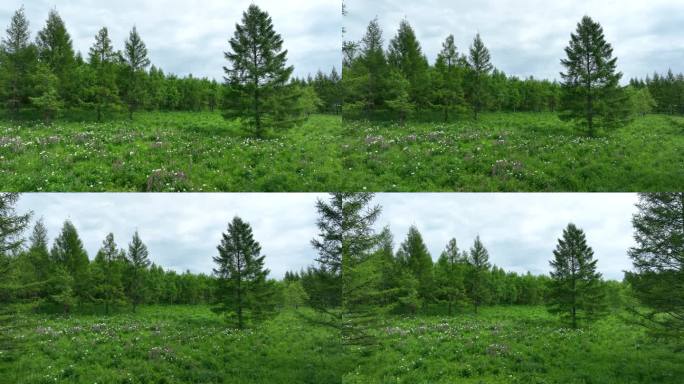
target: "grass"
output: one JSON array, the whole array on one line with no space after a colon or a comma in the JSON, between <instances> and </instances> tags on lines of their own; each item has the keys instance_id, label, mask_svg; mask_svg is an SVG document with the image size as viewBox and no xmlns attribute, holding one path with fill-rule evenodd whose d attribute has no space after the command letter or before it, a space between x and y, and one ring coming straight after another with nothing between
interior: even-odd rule
<instances>
[{"instance_id":1,"label":"grass","mask_svg":"<svg viewBox=\"0 0 684 384\"><path fill-rule=\"evenodd\" d=\"M3 190L27 192L49 191L70 192L105 191L207 191L251 192L258 191L358 191L407 192L422 191L661 191L681 189L684 178L684 117L653 115L638 119L626 127L591 138L578 135L571 125L561 122L554 114L485 114L479 122L463 121L448 124L415 122L403 127L393 124L356 121L344 122L336 116L315 115L301 126L260 141L247 137L235 122L225 122L219 113L140 113L134 122L120 120L103 123L64 121L53 124L0 122L0 178Z\"/></svg>"},{"instance_id":2,"label":"grass","mask_svg":"<svg viewBox=\"0 0 684 384\"><path fill-rule=\"evenodd\" d=\"M674 352L671 346L661 344L646 337L642 328L629 325L614 315L604 319L584 329L576 330L564 328L541 307L494 307L483 309L478 316L470 314L447 318L427 317L387 319L382 329L376 333L381 343L380 351L359 358L360 364L355 371L345 376L344 384L363 383L413 383L417 384L460 383L590 384L595 383L680 383L684 373L684 354Z\"/></svg>"},{"instance_id":3,"label":"grass","mask_svg":"<svg viewBox=\"0 0 684 384\"><path fill-rule=\"evenodd\" d=\"M0 369L2 383L210 383L339 383L343 373L351 369L338 341L328 329L311 325L294 312L285 312L253 329L241 331L227 328L220 318L204 306L174 307L142 307L137 314L119 314L108 317L86 316L67 317L32 314L19 314L12 327L6 327L3 333L13 341L13 347L0 362L6 369Z\"/></svg>"}]
</instances>

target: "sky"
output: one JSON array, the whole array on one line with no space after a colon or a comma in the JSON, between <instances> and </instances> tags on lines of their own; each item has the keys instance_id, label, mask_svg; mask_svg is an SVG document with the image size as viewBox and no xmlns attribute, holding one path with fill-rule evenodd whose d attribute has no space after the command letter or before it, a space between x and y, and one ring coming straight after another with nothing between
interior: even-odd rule
<instances>
[{"instance_id":1,"label":"sky","mask_svg":"<svg viewBox=\"0 0 684 384\"><path fill-rule=\"evenodd\" d=\"M255 239L260 242L272 277L281 278L287 270L299 270L312 264L316 254L309 242L317 235L315 202L319 198L327 199L328 195L287 193L283 194L23 194L17 205L18 212L32 211L34 221L42 217L45 221L51 241L57 236L65 219L71 220L77 228L92 260L107 234L113 232L119 246L127 246L136 229L149 248L151 260L167 269L211 273L217 246L230 221L236 214L252 225ZM411 225L417 225L435 261L450 239L456 238L460 249L469 248L478 234L490 253L490 261L508 271L539 274L548 273L552 253L564 229L571 221L584 230L598 260L598 270L608 279L622 279L623 271L632 269L626 252L633 244L631 220L638 197L632 194L377 194L374 202L384 208L376 226L378 231L388 224L394 235L395 249L403 241Z\"/></svg>"},{"instance_id":2,"label":"sky","mask_svg":"<svg viewBox=\"0 0 684 384\"><path fill-rule=\"evenodd\" d=\"M100 27L107 26L116 49L122 49L131 28L135 25L147 46L152 63L168 72L184 76L191 73L197 77L207 77L219 80L223 78L224 52L229 48L228 41L233 35L236 23L241 21L243 13L252 2L258 5L272 16L275 30L284 38L284 48L288 50L289 65L295 65L295 75L303 77L320 69L327 73L334 65L339 71L341 64L341 16L339 0L290 0L286 1L268 0L205 0L198 2L175 0L124 0L110 1L88 0L3 0L0 4L0 36L4 34L13 13L23 5L30 23L33 38L44 25L49 11L55 6L63 19L72 37L75 49L86 56Z\"/></svg>"},{"instance_id":3,"label":"sky","mask_svg":"<svg viewBox=\"0 0 684 384\"><path fill-rule=\"evenodd\" d=\"M613 45L614 55L618 57L618 69L624 73L623 82L633 77L644 77L656 71L664 74L670 67L676 72L684 72L684 40L682 34L684 23L684 0L564 0L558 1L534 0L428 0L409 2L401 0L346 0L348 13L344 21L348 40L361 40L369 21L377 17L383 30L386 45L395 34L401 20L406 18L414 28L430 62L434 62L444 40L450 34L454 34L456 44L462 54L467 52L476 33L480 33L485 45L490 49L493 65L511 76L559 79L562 68L560 60L577 24L584 15L589 15L603 26L607 41Z\"/></svg>"}]
</instances>

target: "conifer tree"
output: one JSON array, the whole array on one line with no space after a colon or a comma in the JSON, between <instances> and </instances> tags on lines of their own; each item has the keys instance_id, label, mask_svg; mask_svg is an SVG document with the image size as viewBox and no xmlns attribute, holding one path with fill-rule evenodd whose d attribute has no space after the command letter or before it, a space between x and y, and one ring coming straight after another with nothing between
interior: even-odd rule
<instances>
[{"instance_id":1,"label":"conifer tree","mask_svg":"<svg viewBox=\"0 0 684 384\"><path fill-rule=\"evenodd\" d=\"M23 7L16 11L6 32L6 37L2 39L0 46L0 97L9 110L16 116L21 108L28 106L32 85L32 78L31 74L37 62L37 55L35 46L30 41L29 23L25 15Z\"/></svg>"},{"instance_id":2,"label":"conifer tree","mask_svg":"<svg viewBox=\"0 0 684 384\"><path fill-rule=\"evenodd\" d=\"M473 44L470 48L470 53L468 61L470 72L470 97L473 110L475 115L476 120L486 105L488 94L488 77L493 68L489 51L484 44L478 32L475 38Z\"/></svg>"},{"instance_id":3,"label":"conifer tree","mask_svg":"<svg viewBox=\"0 0 684 384\"><path fill-rule=\"evenodd\" d=\"M60 82L58 78L47 65L40 63L37 67L33 77L33 82L35 85L35 92L39 95L30 98L32 104L37 110L41 112L43 119L46 124L51 124L64 105L58 91Z\"/></svg>"},{"instance_id":4,"label":"conifer tree","mask_svg":"<svg viewBox=\"0 0 684 384\"><path fill-rule=\"evenodd\" d=\"M95 107L98 122L102 121L103 110L118 105L118 89L116 83L116 76L115 65L119 55L114 51L107 28L103 27L95 37L95 44L90 48L89 55L89 65L92 70L93 76L90 87L88 89L88 98Z\"/></svg>"},{"instance_id":5,"label":"conifer tree","mask_svg":"<svg viewBox=\"0 0 684 384\"><path fill-rule=\"evenodd\" d=\"M213 270L219 280L217 294L218 305L213 309L218 313L228 313L236 318L236 324L239 329L245 328L248 319L257 319L265 314L272 304L271 299L272 291L266 279L270 271L264 268L265 255L261 255L261 245L254 239L251 226L236 216L231 223L229 223L227 232L222 235L221 244L217 247L219 255L213 258L218 267Z\"/></svg>"},{"instance_id":6,"label":"conifer tree","mask_svg":"<svg viewBox=\"0 0 684 384\"><path fill-rule=\"evenodd\" d=\"M37 221L29 238L28 256L35 271L36 282L45 282L51 277L52 269L48 244L47 229L42 218L41 220Z\"/></svg>"},{"instance_id":7,"label":"conifer tree","mask_svg":"<svg viewBox=\"0 0 684 384\"><path fill-rule=\"evenodd\" d=\"M463 60L459 56L454 41L454 35L449 35L443 44L441 52L438 55L434 70L434 75L432 80L433 88L433 105L441 109L444 117L444 121L448 123L450 111L459 108L464 102L464 95L462 85L462 81L459 64Z\"/></svg>"},{"instance_id":8,"label":"conifer tree","mask_svg":"<svg viewBox=\"0 0 684 384\"><path fill-rule=\"evenodd\" d=\"M30 214L18 215L15 210L15 206L19 198L19 194L9 193L0 193L0 302L5 297L9 296L9 287L6 286L9 280L10 264L11 259L21 248L24 242L22 235L30 220Z\"/></svg>"},{"instance_id":9,"label":"conifer tree","mask_svg":"<svg viewBox=\"0 0 684 384\"><path fill-rule=\"evenodd\" d=\"M94 298L105 305L105 314L109 314L111 307L125 302L124 288L122 280L125 264L125 251L118 248L114 240L114 234L108 234L96 256L92 267L93 293Z\"/></svg>"},{"instance_id":10,"label":"conifer tree","mask_svg":"<svg viewBox=\"0 0 684 384\"><path fill-rule=\"evenodd\" d=\"M561 118L568 120L576 120L587 129L589 135L594 137L596 125L610 126L623 122L626 118L629 110L626 106L626 98L618 84L623 74L617 71L617 58L613 58L613 48L605 39L603 29L599 23L595 22L588 16L584 16L582 21L578 23L576 33L572 33L569 45L565 50L567 58L560 61L565 68L565 72L561 73L563 92Z\"/></svg>"},{"instance_id":11,"label":"conifer tree","mask_svg":"<svg viewBox=\"0 0 684 384\"><path fill-rule=\"evenodd\" d=\"M410 102L417 105L424 105L426 102L426 96L428 83L427 78L428 62L422 51L420 44L417 39L414 31L407 20L401 20L397 34L390 42L387 57L389 65L394 68L408 81L409 85L408 93Z\"/></svg>"},{"instance_id":12,"label":"conifer tree","mask_svg":"<svg viewBox=\"0 0 684 384\"><path fill-rule=\"evenodd\" d=\"M437 297L443 302L447 303L449 316L453 313L453 307L465 300L464 274L465 270L464 268L466 261L462 256L457 245L456 239L451 239L442 253L435 266L435 282Z\"/></svg>"},{"instance_id":13,"label":"conifer tree","mask_svg":"<svg viewBox=\"0 0 684 384\"><path fill-rule=\"evenodd\" d=\"M684 335L684 193L642 193L637 206L639 211L633 216L634 236L637 245L628 251L636 271L627 273L626 277L641 305L646 307L649 311L634 310L642 316L644 325L648 326L655 335L683 339Z\"/></svg>"},{"instance_id":14,"label":"conifer tree","mask_svg":"<svg viewBox=\"0 0 684 384\"><path fill-rule=\"evenodd\" d=\"M55 9L52 9L49 14L45 27L38 33L36 41L40 63L46 66L49 71L56 76L57 80L56 85L58 92L59 98L70 103L75 102L74 97L79 93L74 91L77 85L74 80L74 76L76 65L76 59L71 38L63 21Z\"/></svg>"},{"instance_id":15,"label":"conifer tree","mask_svg":"<svg viewBox=\"0 0 684 384\"><path fill-rule=\"evenodd\" d=\"M138 231L136 231L133 236L131 243L129 243L127 257L129 269L129 277L128 295L133 305L134 313L138 305L142 302L145 297L145 292L146 288L145 283L145 273L150 266L149 253L147 247L142 241L139 235Z\"/></svg>"},{"instance_id":16,"label":"conifer tree","mask_svg":"<svg viewBox=\"0 0 684 384\"><path fill-rule=\"evenodd\" d=\"M243 14L242 23L236 25L236 31L230 41L231 51L225 53L225 57L230 63L230 67L225 67L227 91L225 96L224 115L228 119L241 118L252 129L256 137L263 137L267 128L288 128L298 122L299 116L296 106L299 96L294 87L288 84L294 68L287 65L287 50L283 50L283 38L275 32L271 17L257 6L253 4Z\"/></svg>"},{"instance_id":17,"label":"conifer tree","mask_svg":"<svg viewBox=\"0 0 684 384\"><path fill-rule=\"evenodd\" d=\"M420 233L416 226L411 226L405 240L401 245L397 253L397 259L406 269L410 271L418 283L417 292L418 296L423 304L424 309L434 298L434 290L433 261Z\"/></svg>"},{"instance_id":18,"label":"conifer tree","mask_svg":"<svg viewBox=\"0 0 684 384\"><path fill-rule=\"evenodd\" d=\"M481 241L479 235L475 239L473 246L470 249L468 261L471 267L470 285L469 290L470 297L475 307L475 312L478 313L478 308L488 300L491 295L487 286L487 275L491 266L489 262L489 253Z\"/></svg>"},{"instance_id":19,"label":"conifer tree","mask_svg":"<svg viewBox=\"0 0 684 384\"><path fill-rule=\"evenodd\" d=\"M50 256L53 263L62 267L70 277L72 284L69 290L78 301L79 305L89 298L89 266L90 262L76 228L68 219L64 224L59 236L54 241Z\"/></svg>"},{"instance_id":20,"label":"conifer tree","mask_svg":"<svg viewBox=\"0 0 684 384\"><path fill-rule=\"evenodd\" d=\"M135 25L131 31L128 38L125 43L125 48L123 54L124 64L126 65L124 93L129 113L129 119L133 120L133 114L140 106L144 104L146 96L146 88L144 83L146 70L150 63L146 46L137 31Z\"/></svg>"},{"instance_id":21,"label":"conifer tree","mask_svg":"<svg viewBox=\"0 0 684 384\"><path fill-rule=\"evenodd\" d=\"M553 252L554 258L550 263L552 268L551 275L552 280L550 296L549 311L560 314L564 319L569 319L572 327L577 328L579 321L583 319L590 320L601 314L603 307L603 291L601 285L601 274L596 271L596 261L592 248L587 245L585 233L573 224L569 224L563 232L563 238L558 240L557 248Z\"/></svg>"}]
</instances>

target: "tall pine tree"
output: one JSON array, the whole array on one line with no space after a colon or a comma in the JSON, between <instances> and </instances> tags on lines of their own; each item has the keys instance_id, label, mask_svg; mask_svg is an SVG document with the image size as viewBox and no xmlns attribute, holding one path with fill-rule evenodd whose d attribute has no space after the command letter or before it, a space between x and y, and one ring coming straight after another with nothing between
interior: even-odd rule
<instances>
[{"instance_id":1,"label":"tall pine tree","mask_svg":"<svg viewBox=\"0 0 684 384\"><path fill-rule=\"evenodd\" d=\"M67 30L64 22L55 9L50 11L45 27L37 34L36 44L38 48L38 56L41 63L46 66L49 71L57 77L57 89L59 98L65 101L70 105L75 103L77 94L76 89L78 85L75 80L76 58L73 47L72 40Z\"/></svg>"},{"instance_id":2,"label":"tall pine tree","mask_svg":"<svg viewBox=\"0 0 684 384\"><path fill-rule=\"evenodd\" d=\"M447 303L448 314L452 315L454 307L459 304L465 302L466 297L465 293L464 278L466 260L463 257L458 248L456 239L451 239L442 253L435 266L435 277L436 295L439 300Z\"/></svg>"},{"instance_id":3,"label":"tall pine tree","mask_svg":"<svg viewBox=\"0 0 684 384\"><path fill-rule=\"evenodd\" d=\"M469 93L471 103L474 113L476 119L478 119L479 114L486 106L489 93L488 90L488 83L489 75L493 68L489 51L484 44L479 34L477 34L471 47L468 61L469 65L470 82Z\"/></svg>"},{"instance_id":4,"label":"tall pine tree","mask_svg":"<svg viewBox=\"0 0 684 384\"><path fill-rule=\"evenodd\" d=\"M31 74L37 63L36 47L30 41L29 23L25 15L23 7L16 11L6 32L7 34L0 45L0 98L9 110L16 116L21 108L28 106L32 88L32 78Z\"/></svg>"},{"instance_id":5,"label":"tall pine tree","mask_svg":"<svg viewBox=\"0 0 684 384\"><path fill-rule=\"evenodd\" d=\"M244 329L249 319L258 319L267 312L271 303L270 296L272 292L266 280L269 270L264 268L265 255L261 255L261 245L254 239L251 226L236 216L231 223L229 223L227 232L222 235L221 244L217 247L219 255L213 259L217 266L214 271L219 280L217 294L218 305L213 309L219 313L227 313L236 318L236 324L239 329Z\"/></svg>"},{"instance_id":6,"label":"tall pine tree","mask_svg":"<svg viewBox=\"0 0 684 384\"><path fill-rule=\"evenodd\" d=\"M563 80L562 89L563 89L561 118L568 120L577 120L586 127L589 135L594 137L596 125L612 126L625 120L628 113L626 98L619 84L622 74L616 70L617 66L617 58L613 58L613 48L605 39L603 27L586 15L577 26L576 33L571 34L571 39L569 45L565 50L567 58L560 61L566 70L561 76Z\"/></svg>"},{"instance_id":7,"label":"tall pine tree","mask_svg":"<svg viewBox=\"0 0 684 384\"><path fill-rule=\"evenodd\" d=\"M127 256L129 272L128 296L133 304L134 313L138 305L142 303L146 295L146 289L145 280L146 272L150 265L149 254L147 247L142 241L137 230L133 236L131 243L129 243Z\"/></svg>"},{"instance_id":8,"label":"tall pine tree","mask_svg":"<svg viewBox=\"0 0 684 384\"><path fill-rule=\"evenodd\" d=\"M481 241L479 235L475 239L473 246L470 249L468 262L469 262L471 269L471 273L469 281L470 285L469 290L470 297L475 307L475 312L477 313L480 306L487 302L491 294L488 287L487 281L488 273L491 267L489 260L489 253Z\"/></svg>"},{"instance_id":9,"label":"tall pine tree","mask_svg":"<svg viewBox=\"0 0 684 384\"><path fill-rule=\"evenodd\" d=\"M111 232L106 237L94 260L91 277L93 282L92 287L92 294L95 300L105 305L105 314L109 314L111 307L125 302L123 282L123 276L125 264L125 250L119 249L114 240L114 236Z\"/></svg>"},{"instance_id":10,"label":"tall pine tree","mask_svg":"<svg viewBox=\"0 0 684 384\"><path fill-rule=\"evenodd\" d=\"M601 274L596 271L596 261L592 248L587 245L585 233L573 224L569 224L563 232L563 238L558 240L557 248L553 252L554 258L550 263L552 268L551 275L552 280L550 290L549 312L560 314L562 318L569 319L573 328L577 328L580 320L590 320L601 314L603 307L603 293L601 285Z\"/></svg>"},{"instance_id":11,"label":"tall pine tree","mask_svg":"<svg viewBox=\"0 0 684 384\"><path fill-rule=\"evenodd\" d=\"M150 63L146 46L137 31L135 25L131 31L129 37L126 41L123 57L126 68L125 73L125 81L124 92L129 114L129 118L133 120L133 113L145 103L146 96L145 78L146 70Z\"/></svg>"},{"instance_id":12,"label":"tall pine tree","mask_svg":"<svg viewBox=\"0 0 684 384\"><path fill-rule=\"evenodd\" d=\"M227 91L224 108L224 116L229 119L240 118L251 128L257 137L263 137L268 128L287 128L298 122L300 115L296 107L298 96L296 88L288 84L294 68L287 65L287 50L283 50L283 39L274 29L271 17L257 6L253 4L243 14L242 23L236 25L234 36L230 41L231 51L225 53L225 57L230 63L230 67L225 67Z\"/></svg>"},{"instance_id":13,"label":"tall pine tree","mask_svg":"<svg viewBox=\"0 0 684 384\"><path fill-rule=\"evenodd\" d=\"M410 271L418 283L417 292L424 309L434 298L434 290L433 261L420 233L416 226L411 226L405 240L401 245L397 253L398 262L405 268Z\"/></svg>"},{"instance_id":14,"label":"tall pine tree","mask_svg":"<svg viewBox=\"0 0 684 384\"><path fill-rule=\"evenodd\" d=\"M71 221L65 221L59 236L54 240L51 252L51 261L61 268L69 275L71 284L69 290L77 298L79 305L89 298L89 266L90 262L87 253L79 236L76 228Z\"/></svg>"},{"instance_id":15,"label":"tall pine tree","mask_svg":"<svg viewBox=\"0 0 684 384\"><path fill-rule=\"evenodd\" d=\"M460 109L464 102L463 82L461 68L462 59L458 54L453 35L449 35L446 39L442 46L442 51L438 54L433 73L432 84L433 88L432 95L432 105L442 110L444 121L448 122L451 111Z\"/></svg>"},{"instance_id":16,"label":"tall pine tree","mask_svg":"<svg viewBox=\"0 0 684 384\"><path fill-rule=\"evenodd\" d=\"M92 71L92 77L90 86L87 90L87 99L95 108L98 122L102 120L103 112L107 109L117 105L119 100L118 97L118 89L116 83L116 65L118 58L118 54L114 51L107 27L103 27L95 37L95 42L89 52L89 65Z\"/></svg>"}]
</instances>

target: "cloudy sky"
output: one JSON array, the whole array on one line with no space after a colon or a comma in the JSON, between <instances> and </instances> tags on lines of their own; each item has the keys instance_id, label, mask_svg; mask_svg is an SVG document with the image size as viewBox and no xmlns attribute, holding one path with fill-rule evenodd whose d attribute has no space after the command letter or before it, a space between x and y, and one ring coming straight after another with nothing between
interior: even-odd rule
<instances>
[{"instance_id":1,"label":"cloudy sky","mask_svg":"<svg viewBox=\"0 0 684 384\"><path fill-rule=\"evenodd\" d=\"M289 51L289 63L295 66L295 73L300 76L316 72L319 68L327 72L334 66L341 67L340 41L341 19L339 0L290 0L286 1L268 0L205 0L198 2L175 0L124 0L110 1L88 0L3 0L0 5L0 30L3 35L13 13L23 4L30 22L33 35L43 27L50 9L56 7L65 22L74 42L75 48L86 55L98 30L103 26L107 26L116 48L121 50L132 26L136 25L147 46L152 62L166 71L182 75L192 74L201 77L222 78L224 61L223 54L228 48L228 39L233 36L235 24L241 20L242 14L253 1L272 16L276 32L281 34Z\"/></svg>"},{"instance_id":2,"label":"cloudy sky","mask_svg":"<svg viewBox=\"0 0 684 384\"><path fill-rule=\"evenodd\" d=\"M536 0L428 0L409 2L401 0L346 0L349 13L344 22L348 34L347 39L360 40L369 21L377 16L384 31L385 44L394 36L401 20L405 17L412 24L430 61L434 61L446 36L453 33L460 52L466 52L478 31L491 52L493 65L511 75L526 77L532 75L539 78L558 78L561 70L560 59L564 54L564 49L582 16L587 14L602 24L608 41L613 45L619 68L627 80L631 77L642 77L655 71L664 72L670 67L677 72L684 71L684 39L682 33L684 22L684 0L604 0L566 0L558 1Z\"/></svg>"},{"instance_id":3,"label":"cloudy sky","mask_svg":"<svg viewBox=\"0 0 684 384\"><path fill-rule=\"evenodd\" d=\"M170 269L210 273L217 245L230 220L237 215L252 224L256 238L261 244L272 276L280 278L288 270L298 270L311 264L316 255L309 242L317 235L315 200L326 195L304 194L24 194L17 207L20 212L33 211L35 219L44 217L51 239L58 234L64 220L69 219L75 224L92 259L108 232L113 232L119 245L126 245L136 229L149 247L152 261ZM638 196L631 194L379 194L375 202L383 206L383 213L377 224L379 229L388 224L394 234L396 247L403 240L410 226L415 225L419 228L434 259L438 257L449 239L455 236L461 248L469 248L478 233L490 252L491 262L507 270L519 272L547 273L549 260L562 231L569 222L573 222L585 230L598 259L598 268L607 278L622 279L622 271L630 269L631 263L625 251L633 245L631 219Z\"/></svg>"}]
</instances>

